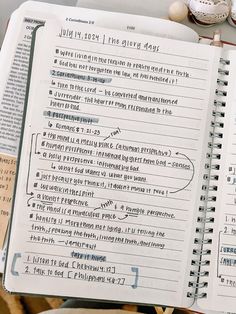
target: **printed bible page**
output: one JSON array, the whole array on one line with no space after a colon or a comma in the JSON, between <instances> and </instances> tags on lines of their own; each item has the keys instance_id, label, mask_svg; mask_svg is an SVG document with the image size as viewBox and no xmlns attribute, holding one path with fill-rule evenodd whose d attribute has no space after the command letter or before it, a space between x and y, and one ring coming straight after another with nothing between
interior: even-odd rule
<instances>
[{"instance_id":1,"label":"printed bible page","mask_svg":"<svg viewBox=\"0 0 236 314\"><path fill-rule=\"evenodd\" d=\"M174 306L189 306L193 301L187 297L193 243L208 139L219 60L221 52L219 48L143 35L105 29L87 25L48 23L37 30L34 51L29 95L26 110L10 233L5 280L5 286L10 291L27 293L154 304L170 304Z\"/></svg>"}]
</instances>

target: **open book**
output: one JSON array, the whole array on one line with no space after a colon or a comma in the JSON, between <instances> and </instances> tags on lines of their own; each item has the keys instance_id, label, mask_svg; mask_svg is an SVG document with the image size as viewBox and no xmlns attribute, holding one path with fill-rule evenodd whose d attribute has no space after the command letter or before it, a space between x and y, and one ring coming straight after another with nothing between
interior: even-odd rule
<instances>
[{"instance_id":1,"label":"open book","mask_svg":"<svg viewBox=\"0 0 236 314\"><path fill-rule=\"evenodd\" d=\"M79 23L65 23L48 19L46 23L38 23L32 47L22 134L4 281L6 289L12 292L63 296L115 301L190 307L196 299L202 309L234 311L236 305L235 296L235 224L234 201L236 176L235 143L235 111L236 53L232 50L223 55L221 48L168 39L107 29Z\"/></svg>"},{"instance_id":2,"label":"open book","mask_svg":"<svg viewBox=\"0 0 236 314\"><path fill-rule=\"evenodd\" d=\"M32 1L24 3L12 14L3 45L1 49L0 66L1 70L0 83L0 170L1 177L0 194L0 249L3 247L10 211L15 170L16 158L19 142L27 76L28 63L30 51L31 35L32 31L37 24L45 21L49 18L54 18L61 22L67 21L67 23L77 23L98 25L103 27L161 36L195 42L198 40L198 36L195 32L188 28L179 24L163 20L143 16L139 16L79 8L61 6ZM2 258L0 261L0 272L2 272L3 266Z\"/></svg>"}]
</instances>

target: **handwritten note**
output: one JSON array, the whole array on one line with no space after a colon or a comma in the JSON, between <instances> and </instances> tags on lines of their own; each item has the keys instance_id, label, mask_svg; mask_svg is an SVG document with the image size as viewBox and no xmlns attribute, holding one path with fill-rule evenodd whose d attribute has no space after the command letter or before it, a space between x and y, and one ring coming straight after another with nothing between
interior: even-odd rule
<instances>
[{"instance_id":1,"label":"handwritten note","mask_svg":"<svg viewBox=\"0 0 236 314\"><path fill-rule=\"evenodd\" d=\"M179 286L183 287L188 259L194 210L198 205L197 192L202 171L200 162L204 159L205 131L208 125L207 105L210 97L210 87L214 60L210 60L213 49L202 46L195 56L183 48L184 43L176 44L176 51L172 51L172 46L167 40L94 28L82 27L72 29L64 28L53 33L48 29L47 37L50 33L57 42L48 48L46 64L37 63L37 55L42 54L40 41L36 42L36 52L31 84L26 125L22 149L13 221L12 250L8 257L10 261L14 261L13 273L19 273L14 280L17 288L19 278L23 277L30 283L32 278L39 277L50 285L36 287L47 293L51 287L52 280L68 281L70 288L69 294L73 293L73 287L79 290L80 297L86 296L86 291L76 285L79 280L81 287L91 283L91 296L96 297L105 293L111 297L119 292L123 299L152 303L158 293L160 303L166 304L170 295L176 305L182 298ZM15 236L21 229L21 243ZM39 31L39 38L44 34Z\"/></svg>"}]
</instances>

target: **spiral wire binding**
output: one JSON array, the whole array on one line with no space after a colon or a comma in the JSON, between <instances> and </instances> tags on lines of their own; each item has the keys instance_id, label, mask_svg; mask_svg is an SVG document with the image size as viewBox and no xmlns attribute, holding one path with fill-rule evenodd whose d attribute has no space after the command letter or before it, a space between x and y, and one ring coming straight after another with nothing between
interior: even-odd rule
<instances>
[{"instance_id":1,"label":"spiral wire binding","mask_svg":"<svg viewBox=\"0 0 236 314\"><path fill-rule=\"evenodd\" d=\"M201 196L200 200L202 204L199 208L199 216L197 220L198 225L195 231L198 236L194 240L194 244L198 246L194 248L192 253L195 258L191 260L191 265L195 266L195 270L190 270L190 276L195 278L195 280L189 282L188 286L193 288L195 292L188 292L187 297L195 299L206 298L207 294L203 289L208 286L208 282L206 278L209 274L205 267L209 266L211 261L206 258L211 254L210 246L212 243L212 238L210 238L214 230L208 225L214 223L214 217L216 197L213 193L218 190L217 182L219 178L218 172L221 166L217 163L221 157L220 151L222 148L221 140L223 137L222 129L224 128L224 124L223 120L225 115L224 110L226 103L223 98L227 96L227 91L223 90L228 84L226 77L230 73L224 67L230 64L230 61L222 58L220 60L221 67L217 70L220 77L217 80L218 87L215 92L217 98L214 102L214 109L212 113L213 119L211 122L211 130L209 136L210 140L208 144L208 148L209 150L206 156L209 162L205 164L205 170L208 172L203 175L204 184L202 186L202 191L204 192Z\"/></svg>"}]
</instances>

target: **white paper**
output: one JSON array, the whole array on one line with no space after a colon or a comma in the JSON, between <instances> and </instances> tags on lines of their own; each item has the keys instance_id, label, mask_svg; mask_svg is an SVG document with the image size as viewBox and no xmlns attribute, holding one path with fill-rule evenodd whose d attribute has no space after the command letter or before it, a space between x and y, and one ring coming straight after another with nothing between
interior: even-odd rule
<instances>
[{"instance_id":1,"label":"white paper","mask_svg":"<svg viewBox=\"0 0 236 314\"><path fill-rule=\"evenodd\" d=\"M216 66L221 50L216 48L136 34L89 27L57 23L56 37L50 30L39 29L29 99L29 105L25 122L26 130L21 153L22 157L15 203L5 284L8 290L45 294L102 299L137 302L150 304L155 303L183 306L190 305L191 300L187 299L188 283L194 232L201 185L202 171L201 166L205 157L210 116L217 70ZM46 35L52 45L42 46ZM40 278L39 284L35 286L35 278Z\"/></svg>"}]
</instances>

